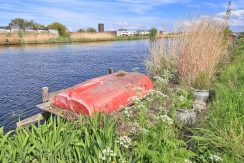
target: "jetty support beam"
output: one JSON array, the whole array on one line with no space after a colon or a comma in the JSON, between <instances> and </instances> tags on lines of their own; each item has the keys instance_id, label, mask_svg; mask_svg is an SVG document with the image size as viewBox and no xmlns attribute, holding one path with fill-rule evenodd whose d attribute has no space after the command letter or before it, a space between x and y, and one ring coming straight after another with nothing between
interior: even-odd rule
<instances>
[{"instance_id":1,"label":"jetty support beam","mask_svg":"<svg viewBox=\"0 0 244 163\"><path fill-rule=\"evenodd\" d=\"M37 114L31 117L25 119L16 123L17 127L24 127L29 125L32 124L36 123L42 120L47 119L50 115L50 113L45 111L44 112Z\"/></svg>"}]
</instances>

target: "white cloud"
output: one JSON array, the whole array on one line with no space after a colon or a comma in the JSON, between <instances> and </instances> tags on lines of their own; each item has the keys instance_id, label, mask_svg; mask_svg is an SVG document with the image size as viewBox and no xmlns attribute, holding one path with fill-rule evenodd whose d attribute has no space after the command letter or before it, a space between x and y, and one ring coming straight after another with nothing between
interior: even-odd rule
<instances>
[{"instance_id":1,"label":"white cloud","mask_svg":"<svg viewBox=\"0 0 244 163\"><path fill-rule=\"evenodd\" d=\"M241 10L234 10L231 12L231 16L230 25L233 26L244 26L244 8L243 10L239 9ZM217 13L218 18L219 17L221 17L225 16L226 13L224 12L219 12L221 13Z\"/></svg>"}]
</instances>

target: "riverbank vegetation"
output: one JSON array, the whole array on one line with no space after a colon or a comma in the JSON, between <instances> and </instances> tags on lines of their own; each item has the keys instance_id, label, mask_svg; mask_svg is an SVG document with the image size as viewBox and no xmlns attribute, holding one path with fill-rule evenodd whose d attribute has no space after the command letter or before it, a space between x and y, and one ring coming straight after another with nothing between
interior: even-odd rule
<instances>
[{"instance_id":1,"label":"riverbank vegetation","mask_svg":"<svg viewBox=\"0 0 244 163\"><path fill-rule=\"evenodd\" d=\"M147 39L150 37L148 36L119 36L115 36L115 34L107 32L102 33L86 32L72 32L70 33L69 33L64 36L60 36L50 33L41 33L39 34L25 33L1 34L0 35L0 45L7 45L5 46L14 45L37 44L45 44L64 43L85 42L90 42L109 41L113 41L134 40Z\"/></svg>"},{"instance_id":2,"label":"riverbank vegetation","mask_svg":"<svg viewBox=\"0 0 244 163\"><path fill-rule=\"evenodd\" d=\"M152 40L149 45L149 56L146 62L148 73L154 82L155 89L149 92L148 96L142 100L136 96L132 98L135 104L130 107L124 107L122 111L112 116L100 114L90 117L82 117L73 123L57 117L52 117L43 124L33 125L28 128L19 128L14 132L3 133L3 129L0 129L0 162L13 162L17 161L24 162L178 162L182 163L201 162L244 162L244 157L243 153L244 149L243 143L244 119L243 113L244 101L244 42L243 38L234 43L229 41L226 31L228 24L225 20L218 20L207 17L181 24L178 29L186 35L177 39L171 38L164 40ZM212 90L210 102L203 112L197 114L197 123L190 126L183 125L176 118L177 109L192 109L194 100L192 87L200 87ZM142 88L135 88L139 95Z\"/></svg>"}]
</instances>

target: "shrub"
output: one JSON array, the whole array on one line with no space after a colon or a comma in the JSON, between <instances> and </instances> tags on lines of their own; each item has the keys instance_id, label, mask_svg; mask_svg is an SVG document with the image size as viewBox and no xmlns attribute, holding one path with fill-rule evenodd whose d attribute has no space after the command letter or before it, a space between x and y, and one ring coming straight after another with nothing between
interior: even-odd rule
<instances>
[{"instance_id":1,"label":"shrub","mask_svg":"<svg viewBox=\"0 0 244 163\"><path fill-rule=\"evenodd\" d=\"M60 36L64 37L68 37L69 35L69 33L65 25L62 24L58 22L55 22L47 26L49 29L57 29L59 33Z\"/></svg>"},{"instance_id":2,"label":"shrub","mask_svg":"<svg viewBox=\"0 0 244 163\"><path fill-rule=\"evenodd\" d=\"M155 28L154 28L150 29L149 33L150 32L149 36L150 40L155 40L157 36L157 29Z\"/></svg>"},{"instance_id":3,"label":"shrub","mask_svg":"<svg viewBox=\"0 0 244 163\"><path fill-rule=\"evenodd\" d=\"M94 28L88 27L90 28L87 28L86 32L93 33L97 32L96 31Z\"/></svg>"}]
</instances>

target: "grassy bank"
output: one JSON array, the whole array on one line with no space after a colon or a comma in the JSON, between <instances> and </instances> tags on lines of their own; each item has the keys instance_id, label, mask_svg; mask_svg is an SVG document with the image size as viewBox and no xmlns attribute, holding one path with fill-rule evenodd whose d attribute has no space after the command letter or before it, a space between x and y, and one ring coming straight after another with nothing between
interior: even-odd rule
<instances>
[{"instance_id":1,"label":"grassy bank","mask_svg":"<svg viewBox=\"0 0 244 163\"><path fill-rule=\"evenodd\" d=\"M221 75L217 82L215 83L214 88L216 96L215 96L214 100L209 109L206 120L200 125L198 129L193 130L194 135L192 139L192 143L196 146L191 147L198 155L197 159L199 162L210 161L210 155L216 155L220 156L223 160L223 162L244 162L244 123L244 84L244 42L240 41L236 46L233 53L232 63L225 68L221 73Z\"/></svg>"}]
</instances>

